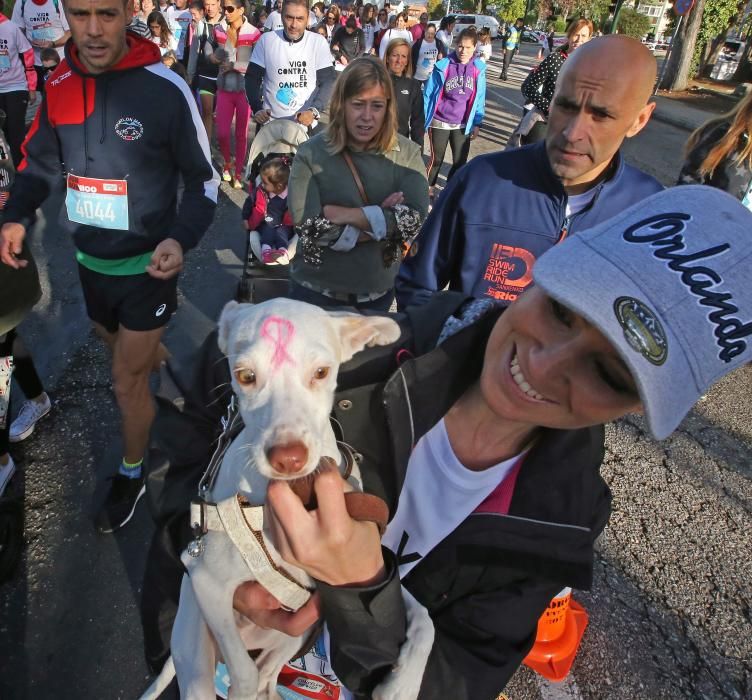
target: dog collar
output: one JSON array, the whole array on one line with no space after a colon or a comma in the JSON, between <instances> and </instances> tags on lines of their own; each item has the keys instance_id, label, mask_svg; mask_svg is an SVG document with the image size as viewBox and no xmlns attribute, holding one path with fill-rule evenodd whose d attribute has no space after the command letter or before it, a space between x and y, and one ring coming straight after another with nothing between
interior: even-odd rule
<instances>
[{"instance_id":1,"label":"dog collar","mask_svg":"<svg viewBox=\"0 0 752 700\"><path fill-rule=\"evenodd\" d=\"M263 534L264 518L264 506L251 506L242 495L237 494L216 504L194 501L191 505L191 524L200 535L188 545L187 551L190 556L199 557L203 551L203 543L200 537L210 531L225 532L237 549L256 580L277 599L284 608L293 611L297 610L309 600L312 591L283 567L276 564L270 552L275 550Z\"/></svg>"}]
</instances>

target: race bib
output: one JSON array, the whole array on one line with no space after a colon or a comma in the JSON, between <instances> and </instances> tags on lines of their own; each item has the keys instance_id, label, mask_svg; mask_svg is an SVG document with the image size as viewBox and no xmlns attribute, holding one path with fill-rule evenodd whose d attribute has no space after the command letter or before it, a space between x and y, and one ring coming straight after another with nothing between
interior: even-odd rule
<instances>
[{"instance_id":1,"label":"race bib","mask_svg":"<svg viewBox=\"0 0 752 700\"><path fill-rule=\"evenodd\" d=\"M99 228L118 230L127 230L129 226L127 184L126 180L109 180L80 177L69 174L67 180L66 209L70 221Z\"/></svg>"},{"instance_id":2,"label":"race bib","mask_svg":"<svg viewBox=\"0 0 752 700\"><path fill-rule=\"evenodd\" d=\"M53 41L58 38L59 31L52 27L40 27L32 29L31 33L34 40L39 41Z\"/></svg>"},{"instance_id":3,"label":"race bib","mask_svg":"<svg viewBox=\"0 0 752 700\"><path fill-rule=\"evenodd\" d=\"M342 700L341 687L325 677L286 665L282 670L278 678L277 692L285 700Z\"/></svg>"},{"instance_id":4,"label":"race bib","mask_svg":"<svg viewBox=\"0 0 752 700\"><path fill-rule=\"evenodd\" d=\"M326 648L325 636L323 632L316 640L313 647L304 655L284 665L278 677L277 692L283 700L352 700L352 694L340 684L329 663ZM218 662L215 673L215 692L218 697L226 699L229 693L230 681L226 666Z\"/></svg>"}]
</instances>

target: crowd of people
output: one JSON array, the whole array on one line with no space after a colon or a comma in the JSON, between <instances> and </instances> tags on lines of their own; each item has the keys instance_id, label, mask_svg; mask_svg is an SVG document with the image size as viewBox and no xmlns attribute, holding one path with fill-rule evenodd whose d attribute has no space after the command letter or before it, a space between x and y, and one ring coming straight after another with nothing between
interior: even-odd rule
<instances>
[{"instance_id":1,"label":"crowd of people","mask_svg":"<svg viewBox=\"0 0 752 700\"><path fill-rule=\"evenodd\" d=\"M178 274L213 220L220 182L244 188L249 127L261 135L281 124L305 135L295 153L266 159L249 185L242 226L260 236L260 265L287 265L290 298L326 308L388 314L396 300L403 338L341 376L348 400L335 403L336 424L362 457L366 481L391 507L392 519L382 539L373 523L354 523L338 505L342 488L323 472L315 482L320 506L336 509L337 532L305 532L283 482L269 489L269 505L281 525L282 557L319 580L319 593L299 611L281 610L254 583L238 588L234 607L259 625L298 634L323 615L326 625L314 648L340 698L368 698L398 658L405 634L404 584L429 612L436 634L419 697L492 698L502 689L531 646L540 614L561 587L591 585L594 543L611 514L609 491L599 472L604 446L603 423L643 411L656 439L667 437L714 380L752 359L748 343L750 247L739 242L750 228L750 98L693 136L681 180L729 190L733 198L708 187L664 189L653 177L626 163L619 148L646 126L654 109L655 58L641 43L623 36L593 38L593 23L580 17L570 25L565 46L550 51L521 87L542 127L528 145L469 159L470 146L483 125L491 35L443 21L437 29L425 13L410 27L407 14L371 4L329 5L292 0L264 7L237 0L126 4L119 0L17 0L11 21L0 14L0 35L11 47L0 67L0 109L5 110L10 184L0 235L1 285L18 291L0 309L0 491L14 473L7 442L25 439L52 406L16 327L41 294L27 238L38 208L61 181L66 187L62 227L72 237L88 317L111 353L114 396L119 409L123 454L95 523L102 534L118 531L147 492L158 527L145 575L142 612L148 662L156 671L169 655L169 629L179 596L189 503L223 431L234 366L219 350L215 333L206 340L184 400L154 404L149 377L170 359L161 339L178 302ZM518 19L503 36L502 77L506 81L523 27ZM26 401L11 424L8 397L12 366ZM36 89L45 93L29 133L18 120ZM447 146L453 156L443 192L436 187ZM147 463L150 435L169 466ZM706 225L711 210L726 226Z\"/></svg>"}]
</instances>

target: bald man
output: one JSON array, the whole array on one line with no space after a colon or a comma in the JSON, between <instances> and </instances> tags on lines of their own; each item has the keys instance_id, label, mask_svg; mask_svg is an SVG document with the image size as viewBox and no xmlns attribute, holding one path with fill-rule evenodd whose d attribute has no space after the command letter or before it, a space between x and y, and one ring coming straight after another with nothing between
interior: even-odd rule
<instances>
[{"instance_id":1,"label":"bald man","mask_svg":"<svg viewBox=\"0 0 752 700\"><path fill-rule=\"evenodd\" d=\"M623 141L641 132L655 108L649 101L656 76L656 64L652 53L636 40L618 34L592 39L571 55L560 72L550 110L546 140L526 147L477 157L454 176L424 224L400 270L396 287L398 308L425 303L433 293L446 287L476 297L509 304L532 283L532 267L539 255L566 237L593 226L663 188L654 178L626 164L618 151ZM576 268L567 272L576 276Z\"/></svg>"}]
</instances>

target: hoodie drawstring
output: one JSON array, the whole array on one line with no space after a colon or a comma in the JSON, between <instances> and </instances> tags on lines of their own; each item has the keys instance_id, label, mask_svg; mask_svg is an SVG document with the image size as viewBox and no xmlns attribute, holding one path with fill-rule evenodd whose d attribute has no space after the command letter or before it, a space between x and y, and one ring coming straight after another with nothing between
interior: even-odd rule
<instances>
[{"instance_id":1,"label":"hoodie drawstring","mask_svg":"<svg viewBox=\"0 0 752 700\"><path fill-rule=\"evenodd\" d=\"M84 76L82 80L83 88L83 120L84 140L84 171L83 176L87 176L89 158L88 157L87 119L86 117L87 111L87 78Z\"/></svg>"},{"instance_id":2,"label":"hoodie drawstring","mask_svg":"<svg viewBox=\"0 0 752 700\"><path fill-rule=\"evenodd\" d=\"M108 85L109 81L105 78L102 82L104 87L104 91L102 103L103 107L102 111L101 134L99 142L101 146L104 143L106 135L107 117L107 106L108 102L107 97Z\"/></svg>"}]
</instances>

